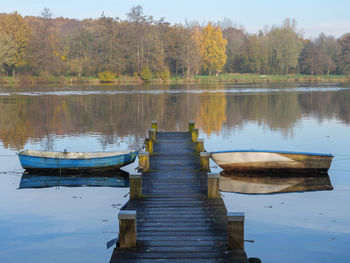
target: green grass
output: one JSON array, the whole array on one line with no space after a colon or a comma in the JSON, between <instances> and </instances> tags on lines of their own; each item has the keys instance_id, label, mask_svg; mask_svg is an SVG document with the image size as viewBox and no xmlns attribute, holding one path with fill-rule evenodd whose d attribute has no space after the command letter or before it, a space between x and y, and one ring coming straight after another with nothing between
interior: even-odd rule
<instances>
[{"instance_id":1,"label":"green grass","mask_svg":"<svg viewBox=\"0 0 350 263\"><path fill-rule=\"evenodd\" d=\"M196 76L192 78L184 81L192 81L197 82L195 81L206 82L221 82L226 83L224 82L239 83L267 83L271 82L275 83L282 82L280 83L287 82L305 83L314 82L350 82L350 75L307 75L301 74L279 75L269 75L247 74L222 74L218 76Z\"/></svg>"},{"instance_id":2,"label":"green grass","mask_svg":"<svg viewBox=\"0 0 350 263\"><path fill-rule=\"evenodd\" d=\"M172 76L169 80L165 82L159 78L152 78L150 83L157 84L164 84L162 83L170 84L213 83L281 83L325 83L329 82L350 83L350 75L305 75L301 74L279 75L269 75L247 74L222 74L218 76L212 76L200 75L189 78ZM37 83L79 83L100 84L99 78L92 76L77 77L75 76L43 76L17 75L15 78L11 77L0 77L0 83L8 85L14 85L24 83L34 84ZM137 76L125 76L119 76L112 84L130 84L134 85L143 84L143 81Z\"/></svg>"}]
</instances>

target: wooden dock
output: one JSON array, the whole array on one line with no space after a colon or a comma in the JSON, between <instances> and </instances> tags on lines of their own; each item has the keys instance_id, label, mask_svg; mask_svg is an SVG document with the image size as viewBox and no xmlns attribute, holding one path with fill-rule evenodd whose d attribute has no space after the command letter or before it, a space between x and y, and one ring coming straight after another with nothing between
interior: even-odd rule
<instances>
[{"instance_id":1,"label":"wooden dock","mask_svg":"<svg viewBox=\"0 0 350 263\"><path fill-rule=\"evenodd\" d=\"M152 146L147 145L151 153L149 159L149 167L145 167L142 175L130 177L130 199L123 211L125 215L120 217L120 235L129 236L123 239L124 245L119 242L113 252L110 262L115 263L133 262L138 263L164 262L205 263L217 262L244 263L248 262L243 246L243 237L239 244L233 244L234 249L229 249L228 238L228 216L223 200L219 195L215 198L208 198L208 172L200 170L200 156L196 149L196 143L192 141L192 132L158 132L150 133ZM138 183L143 186L138 193L132 185L137 187ZM136 223L131 222L135 211ZM241 228L242 233L238 233L238 240L244 234ZM134 239L131 235L136 235L136 245ZM232 220L236 222L242 220ZM239 222L243 227L243 223Z\"/></svg>"}]
</instances>

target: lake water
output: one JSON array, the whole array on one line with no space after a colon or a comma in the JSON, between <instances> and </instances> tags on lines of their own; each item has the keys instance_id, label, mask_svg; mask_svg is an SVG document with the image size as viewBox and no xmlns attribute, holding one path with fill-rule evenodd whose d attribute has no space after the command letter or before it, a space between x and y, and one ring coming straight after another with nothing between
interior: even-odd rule
<instances>
[{"instance_id":1,"label":"lake water","mask_svg":"<svg viewBox=\"0 0 350 263\"><path fill-rule=\"evenodd\" d=\"M106 250L106 243L117 236L118 230L117 210L128 200L128 187L70 187L60 186L45 188L20 188L23 171L15 154L19 150L24 148L59 151L105 151L118 149L141 148L152 120L157 120L160 129L182 131L187 129L188 121L194 120L200 132L200 137L205 139L205 147L207 151L231 149L263 149L331 153L335 155L329 174L333 191L314 191L264 195L252 195L233 193L223 193L228 210L245 212L245 239L253 242L245 242L247 257L258 257L264 262L318 262L349 262L350 225L350 85L338 84L299 84L295 85L207 85L150 86L136 87L131 86L63 87L58 86L36 87L0 87L0 262L108 262L113 249ZM123 169L128 172L135 172L136 162ZM220 170L211 163L213 171Z\"/></svg>"}]
</instances>

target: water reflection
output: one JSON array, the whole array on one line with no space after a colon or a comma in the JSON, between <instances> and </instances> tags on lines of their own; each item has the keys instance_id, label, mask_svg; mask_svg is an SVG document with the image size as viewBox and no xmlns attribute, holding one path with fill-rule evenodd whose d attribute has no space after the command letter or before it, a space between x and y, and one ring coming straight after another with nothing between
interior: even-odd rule
<instances>
[{"instance_id":1,"label":"water reflection","mask_svg":"<svg viewBox=\"0 0 350 263\"><path fill-rule=\"evenodd\" d=\"M350 197L349 156L350 142L349 137L350 125L350 89L339 85L297 85L281 86L219 85L211 86L195 85L191 86L105 87L60 87L0 88L0 176L0 218L0 262L72 262L109 262L111 251L105 249L105 243L116 237L118 230L118 209L127 201L129 189L122 187L60 187L58 192L55 187L16 190L24 179L41 180L38 176L21 176L22 170L14 149L28 148L42 150L99 151L131 148L142 144L152 120L157 120L161 129L172 130L186 130L188 121L193 120L200 129L200 136L205 138L205 147L209 152L227 149L267 149L332 153L336 156L329 171L333 181L328 183L329 178L317 178L325 181L318 184L311 180L306 184L335 186L333 191L309 191L296 193L251 195L226 192L223 199L229 211L243 211L247 214L245 223L246 239L256 241L245 244L247 255L257 255L265 262L280 263L309 262L347 262L349 258L350 226L350 211L346 209ZM131 173L135 172L136 162L122 168ZM62 184L62 177L52 185ZM293 187L305 184L297 182Z\"/></svg>"},{"instance_id":2,"label":"water reflection","mask_svg":"<svg viewBox=\"0 0 350 263\"><path fill-rule=\"evenodd\" d=\"M300 192L310 191L333 190L333 188L328 173L313 173L285 174L278 173L274 174L243 173L232 172L222 172L220 178L220 190L224 192L231 192L247 194L268 194L277 193Z\"/></svg>"},{"instance_id":3,"label":"water reflection","mask_svg":"<svg viewBox=\"0 0 350 263\"><path fill-rule=\"evenodd\" d=\"M325 87L302 88L294 87L279 88L277 92L267 92L269 87L236 87L231 85L197 86L178 86L162 87L113 87L83 88L39 89L35 92L28 90L12 92L0 92L0 140L6 148L21 149L30 140L45 140L49 149L53 135L64 135L99 134L101 146L113 143L119 138L127 138L129 146L139 145L142 137L144 137L152 120L157 120L160 127L169 130L186 130L188 121L195 120L199 128L208 135L225 130L230 131L233 127L241 125L248 121L254 121L266 125L269 129L283 131L287 134L291 134L293 126L301 119L311 115L320 121L328 119L334 119L350 124L350 89L333 87L325 90Z\"/></svg>"},{"instance_id":4,"label":"water reflection","mask_svg":"<svg viewBox=\"0 0 350 263\"><path fill-rule=\"evenodd\" d=\"M119 170L114 172L93 173L83 174L82 173L66 174L61 175L58 173L32 173L24 172L20 180L19 189L30 188L37 188L60 187L62 186L67 187L81 187L85 186L92 187L129 187L129 180L128 173L122 170Z\"/></svg>"}]
</instances>

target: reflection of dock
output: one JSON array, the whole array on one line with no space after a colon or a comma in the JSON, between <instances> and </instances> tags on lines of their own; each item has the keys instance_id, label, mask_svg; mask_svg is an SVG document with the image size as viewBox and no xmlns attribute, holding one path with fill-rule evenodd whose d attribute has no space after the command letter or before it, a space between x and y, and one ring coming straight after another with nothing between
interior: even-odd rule
<instances>
[{"instance_id":1,"label":"reflection of dock","mask_svg":"<svg viewBox=\"0 0 350 263\"><path fill-rule=\"evenodd\" d=\"M119 217L119 240L111 258L111 262L176 262L248 262L244 249L243 233L244 213L228 213L218 191L219 181L219 175L206 174L209 168L209 154L198 154L204 151L202 140L197 140L198 129L194 129L194 138L195 142L191 142L191 132L161 132L155 133L150 129L150 139L146 139L146 149L150 151L150 158L147 152L139 155L139 167L143 170L143 174L130 174L130 200L120 212Z\"/></svg>"},{"instance_id":2,"label":"reflection of dock","mask_svg":"<svg viewBox=\"0 0 350 263\"><path fill-rule=\"evenodd\" d=\"M74 174L70 175L68 174L60 175L56 173L47 174L47 173L25 173L23 174L20 182L19 189L30 188L37 188L58 187L62 186L67 187L79 187L83 186L94 187L129 187L129 182L128 173L121 170L113 173L112 172L81 174Z\"/></svg>"},{"instance_id":3,"label":"reflection of dock","mask_svg":"<svg viewBox=\"0 0 350 263\"><path fill-rule=\"evenodd\" d=\"M320 173L314 174L310 173L290 174L275 174L271 175L254 173L232 173L224 172L220 178L220 190L226 192L232 192L248 194L263 194L276 193L299 192L312 191L329 190L333 189L330 179L327 173Z\"/></svg>"}]
</instances>

